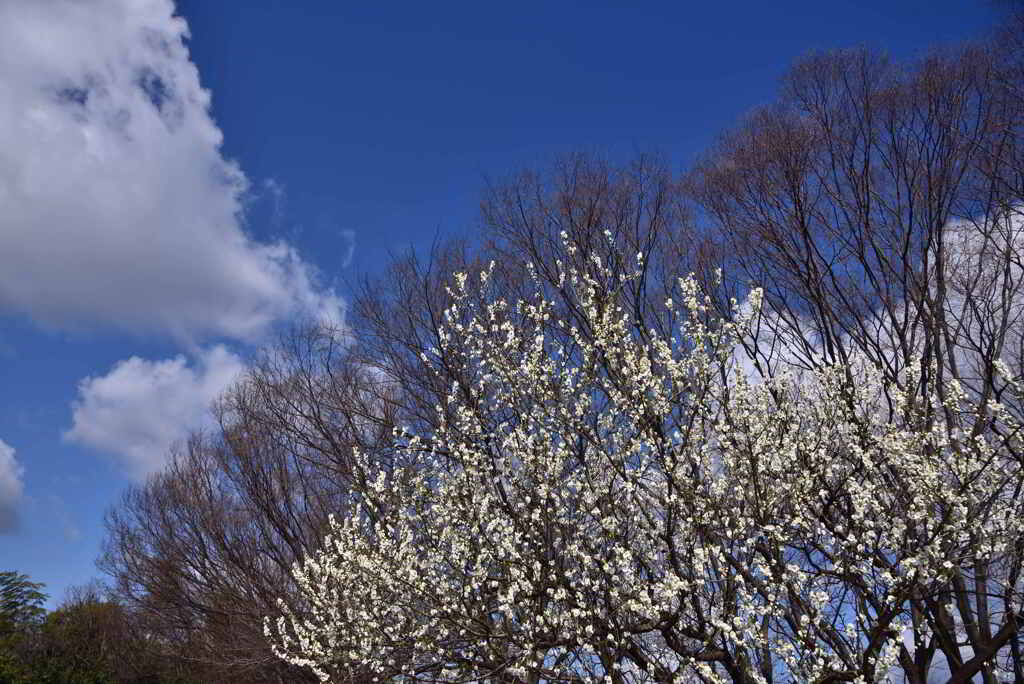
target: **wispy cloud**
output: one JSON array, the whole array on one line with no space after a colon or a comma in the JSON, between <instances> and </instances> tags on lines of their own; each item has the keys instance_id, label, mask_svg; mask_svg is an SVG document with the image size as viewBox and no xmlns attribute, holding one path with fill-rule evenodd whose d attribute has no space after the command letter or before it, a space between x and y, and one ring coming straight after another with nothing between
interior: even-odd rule
<instances>
[{"instance_id":1,"label":"wispy cloud","mask_svg":"<svg viewBox=\"0 0 1024 684\"><path fill-rule=\"evenodd\" d=\"M344 249L342 257L342 267L344 268L349 266L353 259L356 247L356 234L354 230L348 229L344 229L339 232L344 241Z\"/></svg>"}]
</instances>

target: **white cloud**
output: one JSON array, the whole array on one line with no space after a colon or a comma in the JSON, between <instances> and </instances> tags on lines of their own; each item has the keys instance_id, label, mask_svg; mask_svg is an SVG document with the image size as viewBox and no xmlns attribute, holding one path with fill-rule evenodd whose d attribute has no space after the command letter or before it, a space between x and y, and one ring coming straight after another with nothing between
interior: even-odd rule
<instances>
[{"instance_id":1,"label":"white cloud","mask_svg":"<svg viewBox=\"0 0 1024 684\"><path fill-rule=\"evenodd\" d=\"M16 528L18 521L16 507L23 493L23 468L15 458L15 450L0 439L0 532L9 532Z\"/></svg>"},{"instance_id":2,"label":"white cloud","mask_svg":"<svg viewBox=\"0 0 1024 684\"><path fill-rule=\"evenodd\" d=\"M118 362L106 375L86 378L79 383L79 396L72 404L72 426L64 435L67 440L112 454L130 477L140 480L164 466L170 445L187 437L189 430L210 425L210 403L229 386L245 368L243 360L223 346L218 345L200 352L193 363L180 355L172 359L153 361L135 357Z\"/></svg>"},{"instance_id":3,"label":"white cloud","mask_svg":"<svg viewBox=\"0 0 1024 684\"><path fill-rule=\"evenodd\" d=\"M189 343L206 334L253 340L273 321L296 315L327 316L340 321L340 299L318 285L314 269L286 242L259 243L245 235L242 215L247 179L237 165L221 156L222 134L209 114L210 98L183 43L188 28L168 0L6 0L0 3L0 237L0 309L24 313L43 325L60 328L107 328L172 335Z\"/></svg>"}]
</instances>

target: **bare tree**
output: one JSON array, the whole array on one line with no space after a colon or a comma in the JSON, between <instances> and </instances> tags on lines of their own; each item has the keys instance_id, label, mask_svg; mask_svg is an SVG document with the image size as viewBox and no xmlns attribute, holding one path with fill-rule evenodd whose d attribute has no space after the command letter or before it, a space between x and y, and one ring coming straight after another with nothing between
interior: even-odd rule
<instances>
[{"instance_id":1,"label":"bare tree","mask_svg":"<svg viewBox=\"0 0 1024 684\"><path fill-rule=\"evenodd\" d=\"M298 681L306 675L287 668L270 654L261 625L262 616L276 609L275 601L293 588L290 566L320 544L329 514L345 511L353 476L350 458L353 445L371 446L388 420L388 407L376 401L378 381L343 356L344 345L336 331L312 327L289 335L254 364L244 379L222 398L216 408L221 428L213 434L197 434L175 451L167 468L140 486L131 488L107 517L108 536L102 567L115 578L119 595L138 613L145 629L176 645L178 655L222 681ZM374 424L359 418L372 413Z\"/></svg>"},{"instance_id":2,"label":"bare tree","mask_svg":"<svg viewBox=\"0 0 1024 684\"><path fill-rule=\"evenodd\" d=\"M818 54L798 64L786 79L782 99L726 135L685 182L727 275L718 307L754 282L765 287L765 307L754 331L743 343L749 364L766 377L788 367L815 368L865 357L903 391L949 398L949 388L964 386L979 412L971 434L1006 438L1013 434L985 409L990 401L1001 401L1018 419L1023 408L1007 389L1024 371L1024 196L1021 171L1024 152L1020 37L1009 29L998 40L931 56L907 68L862 50ZM903 648L899 662L910 681L926 681L939 659L955 681L969 681L979 672L985 682L996 682L995 664L1023 682L1019 643L1021 545L994 556L975 549L941 591L912 599L909 609L916 624L928 625L929 636ZM919 403L900 408L921 414L924 425L953 420L950 412ZM838 491L834 524L842 524L848 513L848 495ZM1001 457L1020 463L1019 451L1012 449ZM907 377L905 370L920 360L919 371Z\"/></svg>"}]
</instances>

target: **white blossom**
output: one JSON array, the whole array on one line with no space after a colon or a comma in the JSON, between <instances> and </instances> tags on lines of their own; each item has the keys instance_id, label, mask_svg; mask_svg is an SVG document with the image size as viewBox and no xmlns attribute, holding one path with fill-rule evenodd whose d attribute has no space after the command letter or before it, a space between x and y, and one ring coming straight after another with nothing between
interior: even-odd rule
<instances>
[{"instance_id":1,"label":"white blossom","mask_svg":"<svg viewBox=\"0 0 1024 684\"><path fill-rule=\"evenodd\" d=\"M595 254L584 271L559 262L558 282L573 291L583 320L560 320L559 306L542 293L517 303L471 295L469 278L460 272L439 353L473 379L470 394L455 385L437 411L447 416L438 432L396 440L413 463L369 481L354 512L333 521L323 548L293 570L307 607L266 623L280 657L330 680L350 671L404 679L476 681L497 673L513 678L731 682L730 669L741 668L750 681L815 682L833 675L844 681L885 681L905 650L904 632L924 639L929 628L913 608L964 572L978 553L997 554L1021 541L1022 462L1013 437L1021 427L997 399L981 409L952 384L943 395L918 393L922 364L910 364L894 382L866 362L775 375L756 383L729 360L762 302L756 288L728 321L713 319L710 302L692 277L678 280L678 297L663 302L680 324L670 336L638 337L630 315L598 281L617 282ZM978 432L979 417L999 428Z\"/></svg>"}]
</instances>

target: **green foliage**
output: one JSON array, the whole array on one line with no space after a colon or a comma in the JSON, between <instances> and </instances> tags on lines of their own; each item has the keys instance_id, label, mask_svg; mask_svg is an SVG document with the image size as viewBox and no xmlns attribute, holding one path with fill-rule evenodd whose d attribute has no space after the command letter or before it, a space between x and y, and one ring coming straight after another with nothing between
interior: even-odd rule
<instances>
[{"instance_id":1,"label":"green foliage","mask_svg":"<svg viewBox=\"0 0 1024 684\"><path fill-rule=\"evenodd\" d=\"M47 596L42 590L43 584L31 582L26 575L13 571L1 571L0 576L0 635L23 629L28 626L39 623L44 617L46 612L43 606Z\"/></svg>"},{"instance_id":2,"label":"green foliage","mask_svg":"<svg viewBox=\"0 0 1024 684\"><path fill-rule=\"evenodd\" d=\"M30 684L36 681L24 655L30 650L35 634L45 615L44 603L46 599L42 584L33 582L24 574L13 571L1 571L0 576L0 684Z\"/></svg>"},{"instance_id":3,"label":"green foliage","mask_svg":"<svg viewBox=\"0 0 1024 684\"><path fill-rule=\"evenodd\" d=\"M35 678L40 684L54 682L66 682L70 684L112 684L117 681L114 647L121 620L121 608L116 604L94 600L90 600L70 605L66 605L49 614L41 626L39 644L35 660Z\"/></svg>"},{"instance_id":4,"label":"green foliage","mask_svg":"<svg viewBox=\"0 0 1024 684\"><path fill-rule=\"evenodd\" d=\"M0 684L197 684L170 670L163 661L160 651L136 629L129 611L120 603L106 599L104 589L96 584L74 590L58 609L47 613L43 606L46 597L41 584L32 582L24 574L8 571L0 575Z\"/></svg>"}]
</instances>

